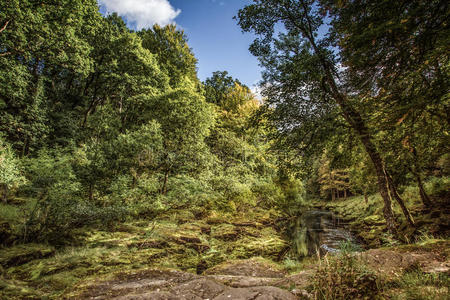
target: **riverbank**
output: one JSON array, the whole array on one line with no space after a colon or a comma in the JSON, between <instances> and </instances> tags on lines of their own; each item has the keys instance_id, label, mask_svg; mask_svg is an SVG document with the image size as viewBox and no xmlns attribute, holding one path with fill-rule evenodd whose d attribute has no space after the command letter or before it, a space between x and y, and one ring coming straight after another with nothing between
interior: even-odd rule
<instances>
[{"instance_id":1,"label":"riverbank","mask_svg":"<svg viewBox=\"0 0 450 300\"><path fill-rule=\"evenodd\" d=\"M433 206L429 209L425 209L416 195L405 193L404 197L410 210L412 216L415 222L415 227L408 224L398 206L394 205L394 210L395 216L399 225L398 229L399 235L395 237L388 233L382 213L383 206L381 197L377 194L369 196L367 203L363 196L351 197L334 201L314 201L314 207L330 211L341 218L347 224L349 229L362 241L366 249L376 248L384 246L395 246L403 243L408 244L417 242L434 237L447 239L450 235L450 211L448 193L433 197Z\"/></svg>"},{"instance_id":2,"label":"riverbank","mask_svg":"<svg viewBox=\"0 0 450 300\"><path fill-rule=\"evenodd\" d=\"M394 295L400 295L398 299L410 299L413 294L422 295L420 299L444 299L448 291L450 241L443 239L435 239L423 234L413 243L401 245L396 241L385 238L386 233L382 221L368 215L373 208L375 199L371 199L366 210L357 205L358 197L344 201L316 203L317 205L342 214L355 234L361 237L372 230L380 230L379 244L372 244L374 249L358 254L353 247L343 247L343 255L327 255L320 259L314 255L298 261L291 251L295 241L288 238L281 223L282 215L273 210L256 209L235 215L213 212L199 219L186 210L173 211L153 221L142 220L120 224L107 230L80 229L70 244L57 248L42 244L24 244L0 249L0 299L114 299L183 299L228 299L240 294L245 299L299 299L319 298L318 294L329 292L321 290L321 286L331 286L333 292L343 293L357 299L374 292L382 298L394 299ZM353 295L356 290L361 296Z\"/></svg>"}]
</instances>

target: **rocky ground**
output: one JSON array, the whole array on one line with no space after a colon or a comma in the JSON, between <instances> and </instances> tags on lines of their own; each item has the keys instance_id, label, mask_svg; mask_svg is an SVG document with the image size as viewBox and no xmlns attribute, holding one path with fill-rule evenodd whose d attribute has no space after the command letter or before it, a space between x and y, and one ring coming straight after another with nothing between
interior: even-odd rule
<instances>
[{"instance_id":1,"label":"rocky ground","mask_svg":"<svg viewBox=\"0 0 450 300\"><path fill-rule=\"evenodd\" d=\"M41 244L27 244L0 249L0 299L211 299L309 299L313 297L313 280L320 263L315 257L299 263L288 259L289 242L284 238L276 221L279 216L270 212L261 211L243 216L227 216L213 214L198 220L183 211L151 222L140 221L119 225L113 229L104 231L84 229L77 233L72 245L59 248ZM409 284L421 292L434 290L435 299L444 299L448 292L448 278L450 267L450 241L427 239L422 242L406 245L373 249L354 255L377 274L384 285L386 298L393 299L390 294L405 295L402 299L413 299L407 292ZM419 279L431 273L431 279L441 275L439 285L432 280L418 280L402 284L404 275L418 271ZM360 223L367 222L364 217Z\"/></svg>"},{"instance_id":2,"label":"rocky ground","mask_svg":"<svg viewBox=\"0 0 450 300\"><path fill-rule=\"evenodd\" d=\"M118 273L106 280L99 280L78 286L77 291L66 297L73 299L168 299L191 300L212 299L218 300L227 299L251 300L256 299L278 300L299 299L313 299L309 288L316 269L314 265L310 265L304 270L295 274L289 274L277 265L262 259L249 259L226 262L205 271L203 275L199 275L173 270L150 269L133 272ZM404 272L413 268L421 268L424 273L445 273L450 276L450 263L449 256L450 242L440 241L427 246L401 247L386 249L374 249L357 255L386 280L393 280Z\"/></svg>"}]
</instances>

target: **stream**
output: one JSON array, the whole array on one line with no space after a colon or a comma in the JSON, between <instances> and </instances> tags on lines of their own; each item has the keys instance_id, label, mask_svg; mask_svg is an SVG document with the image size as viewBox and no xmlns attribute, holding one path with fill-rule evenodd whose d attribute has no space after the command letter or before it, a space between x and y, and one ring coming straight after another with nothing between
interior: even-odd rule
<instances>
[{"instance_id":1,"label":"stream","mask_svg":"<svg viewBox=\"0 0 450 300\"><path fill-rule=\"evenodd\" d=\"M306 256L315 255L319 252L322 254L330 252L338 252L340 248L341 243L345 242L349 242L354 245L359 246L358 242L354 235L345 227L345 223L330 212L323 210L311 210L305 212L295 220L290 230L293 243L293 252L298 258Z\"/></svg>"}]
</instances>

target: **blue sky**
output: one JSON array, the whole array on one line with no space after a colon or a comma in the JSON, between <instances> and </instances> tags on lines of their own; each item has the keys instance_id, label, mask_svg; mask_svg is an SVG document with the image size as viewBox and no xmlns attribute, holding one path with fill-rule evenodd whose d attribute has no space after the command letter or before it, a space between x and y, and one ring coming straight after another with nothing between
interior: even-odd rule
<instances>
[{"instance_id":1,"label":"blue sky","mask_svg":"<svg viewBox=\"0 0 450 300\"><path fill-rule=\"evenodd\" d=\"M245 84L250 87L257 83L261 77L257 59L249 53L248 48L255 37L248 33L243 34L233 17L237 14L238 10L248 4L251 0L98 0L103 10L114 11L125 17L130 27L134 29L150 26L155 23L163 25L174 22L187 34L189 45L193 50L198 60L198 74L200 79L204 80L217 70L225 70Z\"/></svg>"}]
</instances>

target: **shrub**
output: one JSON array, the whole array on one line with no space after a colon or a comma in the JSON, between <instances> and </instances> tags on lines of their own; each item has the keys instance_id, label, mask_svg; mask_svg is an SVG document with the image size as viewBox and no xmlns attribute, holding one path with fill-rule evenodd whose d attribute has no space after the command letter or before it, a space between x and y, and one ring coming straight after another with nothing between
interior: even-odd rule
<instances>
[{"instance_id":1,"label":"shrub","mask_svg":"<svg viewBox=\"0 0 450 300\"><path fill-rule=\"evenodd\" d=\"M70 235L72 229L83 226L97 223L109 225L116 221L124 219L127 214L126 206L112 205L108 206L98 207L93 203L83 199L81 191L81 185L78 181L72 169L72 157L70 153L41 151L36 158L28 159L26 166L29 183L26 190L32 197L36 199L34 206L29 210L26 222L23 227L23 237L24 241L38 240L59 241Z\"/></svg>"},{"instance_id":2,"label":"shrub","mask_svg":"<svg viewBox=\"0 0 450 300\"><path fill-rule=\"evenodd\" d=\"M313 278L313 292L316 299L324 299L328 300L337 299L373 299L376 295L380 293L379 280L375 272L369 269L361 260L347 252L343 252L333 257L326 257L319 265L318 269Z\"/></svg>"}]
</instances>

